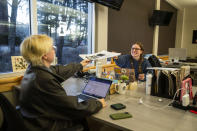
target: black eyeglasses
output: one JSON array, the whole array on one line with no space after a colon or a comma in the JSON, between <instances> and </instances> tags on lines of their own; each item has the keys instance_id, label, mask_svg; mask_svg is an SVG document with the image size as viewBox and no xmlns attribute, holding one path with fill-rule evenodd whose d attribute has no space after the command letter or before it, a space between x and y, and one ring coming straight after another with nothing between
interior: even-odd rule
<instances>
[{"instance_id":1,"label":"black eyeglasses","mask_svg":"<svg viewBox=\"0 0 197 131\"><path fill-rule=\"evenodd\" d=\"M131 50L135 50L138 51L142 49L138 48L131 48Z\"/></svg>"}]
</instances>

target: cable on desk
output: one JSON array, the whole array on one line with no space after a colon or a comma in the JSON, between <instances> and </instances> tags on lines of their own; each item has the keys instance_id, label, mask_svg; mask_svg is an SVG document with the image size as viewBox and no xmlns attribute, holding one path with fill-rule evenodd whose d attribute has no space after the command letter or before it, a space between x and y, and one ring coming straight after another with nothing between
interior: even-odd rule
<instances>
[{"instance_id":1,"label":"cable on desk","mask_svg":"<svg viewBox=\"0 0 197 131\"><path fill-rule=\"evenodd\" d=\"M142 104L147 107L155 110L163 109L167 107L169 107L172 106L170 104L174 102L175 98L176 95L178 91L182 90L183 88L179 89L175 92L173 99L171 100L173 101L171 101L167 104L161 107L158 107L158 108L144 103L142 99L144 98L142 96L139 100L139 103ZM184 88L184 90L185 90L185 89ZM170 106L169 106L169 105L170 105Z\"/></svg>"}]
</instances>

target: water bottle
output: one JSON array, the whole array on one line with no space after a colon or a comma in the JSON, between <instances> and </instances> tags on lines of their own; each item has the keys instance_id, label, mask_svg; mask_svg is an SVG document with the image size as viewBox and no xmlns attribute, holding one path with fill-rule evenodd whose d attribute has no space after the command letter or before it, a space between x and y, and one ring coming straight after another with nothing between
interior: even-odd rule
<instances>
[{"instance_id":1,"label":"water bottle","mask_svg":"<svg viewBox=\"0 0 197 131\"><path fill-rule=\"evenodd\" d=\"M97 62L96 65L96 76L99 78L101 78L102 72L102 66L101 62Z\"/></svg>"},{"instance_id":2,"label":"water bottle","mask_svg":"<svg viewBox=\"0 0 197 131\"><path fill-rule=\"evenodd\" d=\"M146 94L150 95L151 94L151 90L152 78L152 74L151 73L147 73L146 76Z\"/></svg>"}]
</instances>

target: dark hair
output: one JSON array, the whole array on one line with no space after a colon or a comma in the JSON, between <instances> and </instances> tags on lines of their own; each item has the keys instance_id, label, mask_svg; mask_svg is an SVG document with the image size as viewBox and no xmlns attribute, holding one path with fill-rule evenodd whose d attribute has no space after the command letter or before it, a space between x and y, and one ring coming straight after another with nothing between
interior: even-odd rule
<instances>
[{"instance_id":1,"label":"dark hair","mask_svg":"<svg viewBox=\"0 0 197 131\"><path fill-rule=\"evenodd\" d=\"M131 45L131 49L133 45L137 45L141 48L142 52L142 55L141 53L140 58L138 68L139 73L142 73L142 65L141 65L144 60L144 48L142 43L140 42L135 42L135 43ZM133 57L132 58L133 60ZM132 64L132 66L133 66L133 65Z\"/></svg>"},{"instance_id":2,"label":"dark hair","mask_svg":"<svg viewBox=\"0 0 197 131\"><path fill-rule=\"evenodd\" d=\"M142 49L140 50L144 51L144 48L142 43L140 42L135 42L135 43L130 46L132 47L133 45L137 45Z\"/></svg>"},{"instance_id":3,"label":"dark hair","mask_svg":"<svg viewBox=\"0 0 197 131\"><path fill-rule=\"evenodd\" d=\"M141 56L140 54L140 59L142 59L144 55L144 48L142 43L140 42L135 42L135 43L131 45L131 49L133 45L137 45L141 48L142 52Z\"/></svg>"}]
</instances>

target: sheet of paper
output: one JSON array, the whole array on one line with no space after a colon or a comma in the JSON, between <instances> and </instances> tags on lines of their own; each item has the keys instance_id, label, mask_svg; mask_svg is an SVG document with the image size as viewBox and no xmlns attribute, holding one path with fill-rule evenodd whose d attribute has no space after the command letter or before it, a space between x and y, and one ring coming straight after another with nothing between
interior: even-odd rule
<instances>
[{"instance_id":1,"label":"sheet of paper","mask_svg":"<svg viewBox=\"0 0 197 131\"><path fill-rule=\"evenodd\" d=\"M84 79L81 79L72 77L68 79L62 83L62 86L66 92L67 95L70 96L75 96L79 95L82 91L83 87L84 88L86 84L84 81Z\"/></svg>"},{"instance_id":2,"label":"sheet of paper","mask_svg":"<svg viewBox=\"0 0 197 131\"><path fill-rule=\"evenodd\" d=\"M109 58L121 55L121 53L109 52L104 50L102 51L97 53L91 54L82 54L78 55L83 59L96 60L97 60Z\"/></svg>"}]
</instances>

